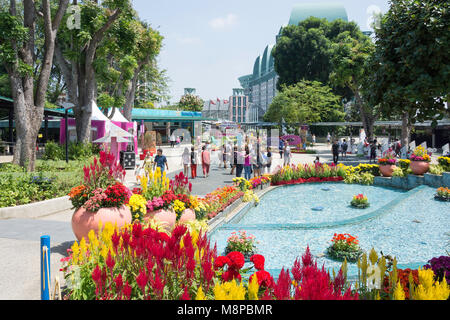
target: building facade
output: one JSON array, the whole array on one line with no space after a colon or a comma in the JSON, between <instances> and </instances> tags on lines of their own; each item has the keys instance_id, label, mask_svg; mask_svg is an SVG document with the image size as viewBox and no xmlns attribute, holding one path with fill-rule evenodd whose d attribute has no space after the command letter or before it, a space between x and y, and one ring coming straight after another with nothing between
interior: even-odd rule
<instances>
[{"instance_id":1,"label":"building facade","mask_svg":"<svg viewBox=\"0 0 450 320\"><path fill-rule=\"evenodd\" d=\"M248 103L248 97L249 96L245 95L244 89L235 88L237 89L233 89L233 95L229 99L229 120L236 123L245 123L247 118Z\"/></svg>"},{"instance_id":2,"label":"building facade","mask_svg":"<svg viewBox=\"0 0 450 320\"><path fill-rule=\"evenodd\" d=\"M243 76L238 79L243 89L244 95L248 96L249 104L247 108L246 119L246 123L254 123L263 121L263 117L270 105L277 92L277 86L278 76L275 71L274 66L274 59L272 55L273 44L266 46L262 55L258 56L255 61L253 68L253 73ZM341 19L348 22L348 17L345 9L341 4L329 3L313 3L309 4L301 4L294 6L291 13L288 25L297 25L302 21L312 16L320 18L324 18L330 21ZM276 39L281 35L283 27L281 27Z\"/></svg>"}]
</instances>

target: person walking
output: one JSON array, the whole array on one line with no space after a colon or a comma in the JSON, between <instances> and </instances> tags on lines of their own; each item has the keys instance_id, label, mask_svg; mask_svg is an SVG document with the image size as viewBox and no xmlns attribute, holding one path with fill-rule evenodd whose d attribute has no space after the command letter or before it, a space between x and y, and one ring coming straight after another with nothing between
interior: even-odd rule
<instances>
[{"instance_id":1,"label":"person walking","mask_svg":"<svg viewBox=\"0 0 450 320\"><path fill-rule=\"evenodd\" d=\"M185 177L188 177L188 175L190 160L190 155L189 150L186 146L182 155L183 172Z\"/></svg>"},{"instance_id":2,"label":"person walking","mask_svg":"<svg viewBox=\"0 0 450 320\"><path fill-rule=\"evenodd\" d=\"M372 163L372 159L374 162L376 159L376 152L377 146L375 142L376 141L372 141L370 145L370 163Z\"/></svg>"},{"instance_id":3,"label":"person walking","mask_svg":"<svg viewBox=\"0 0 450 320\"><path fill-rule=\"evenodd\" d=\"M256 155L254 161L255 162L253 166L254 174L254 176L255 178L261 176L261 170L263 166L262 164L262 160L259 141L257 141L256 152L255 150Z\"/></svg>"},{"instance_id":4,"label":"person walking","mask_svg":"<svg viewBox=\"0 0 450 320\"><path fill-rule=\"evenodd\" d=\"M339 159L339 145L337 140L335 140L332 146L333 162L336 165L338 163Z\"/></svg>"},{"instance_id":5,"label":"person walking","mask_svg":"<svg viewBox=\"0 0 450 320\"><path fill-rule=\"evenodd\" d=\"M226 144L223 144L222 149L222 157L224 168L225 169L227 169L227 149Z\"/></svg>"},{"instance_id":6,"label":"person walking","mask_svg":"<svg viewBox=\"0 0 450 320\"><path fill-rule=\"evenodd\" d=\"M283 159L284 143L283 139L280 139L279 142L279 148L280 158Z\"/></svg>"},{"instance_id":7,"label":"person walking","mask_svg":"<svg viewBox=\"0 0 450 320\"><path fill-rule=\"evenodd\" d=\"M194 146L192 146L191 149L190 159L191 163L191 179L195 179L197 176L197 169L198 155L196 151Z\"/></svg>"},{"instance_id":8,"label":"person walking","mask_svg":"<svg viewBox=\"0 0 450 320\"><path fill-rule=\"evenodd\" d=\"M344 139L342 145L342 157L345 158L346 158L348 147L348 145L346 139Z\"/></svg>"},{"instance_id":9,"label":"person walking","mask_svg":"<svg viewBox=\"0 0 450 320\"><path fill-rule=\"evenodd\" d=\"M157 154L154 160L153 166L153 170L155 170L156 166L160 168L162 174L164 171L166 166L167 170L169 170L169 169L167 160L165 156L163 156L163 151L162 149L158 149L157 152Z\"/></svg>"},{"instance_id":10,"label":"person walking","mask_svg":"<svg viewBox=\"0 0 450 320\"><path fill-rule=\"evenodd\" d=\"M314 147L316 143L316 137L314 133L312 136L312 141Z\"/></svg>"},{"instance_id":11,"label":"person walking","mask_svg":"<svg viewBox=\"0 0 450 320\"><path fill-rule=\"evenodd\" d=\"M286 143L284 149L284 166L289 166L291 161L291 149L288 143Z\"/></svg>"},{"instance_id":12,"label":"person walking","mask_svg":"<svg viewBox=\"0 0 450 320\"><path fill-rule=\"evenodd\" d=\"M237 146L234 146L233 151L233 156L231 166L231 170L230 175L233 175L234 173L234 171L237 167L238 150Z\"/></svg>"},{"instance_id":13,"label":"person walking","mask_svg":"<svg viewBox=\"0 0 450 320\"><path fill-rule=\"evenodd\" d=\"M206 146L203 146L202 151L203 149L201 157L202 159L202 166L204 178L206 178L209 176L210 162L210 154Z\"/></svg>"},{"instance_id":14,"label":"person walking","mask_svg":"<svg viewBox=\"0 0 450 320\"><path fill-rule=\"evenodd\" d=\"M170 143L172 148L174 148L176 139L175 138L174 134L173 133L170 137Z\"/></svg>"},{"instance_id":15,"label":"person walking","mask_svg":"<svg viewBox=\"0 0 450 320\"><path fill-rule=\"evenodd\" d=\"M238 150L237 155L236 172L236 177L241 177L244 169L244 154L242 150L242 147L239 147Z\"/></svg>"},{"instance_id":16,"label":"person walking","mask_svg":"<svg viewBox=\"0 0 450 320\"><path fill-rule=\"evenodd\" d=\"M329 132L328 131L327 138L327 144L330 145L331 141L331 136Z\"/></svg>"},{"instance_id":17,"label":"person walking","mask_svg":"<svg viewBox=\"0 0 450 320\"><path fill-rule=\"evenodd\" d=\"M248 146L245 148L244 167L244 176L246 180L250 180L251 178L252 171L251 158L249 147Z\"/></svg>"},{"instance_id":18,"label":"person walking","mask_svg":"<svg viewBox=\"0 0 450 320\"><path fill-rule=\"evenodd\" d=\"M272 159L272 154L270 148L271 147L267 147L266 161L265 168L267 172L267 174L269 174L271 173Z\"/></svg>"}]
</instances>

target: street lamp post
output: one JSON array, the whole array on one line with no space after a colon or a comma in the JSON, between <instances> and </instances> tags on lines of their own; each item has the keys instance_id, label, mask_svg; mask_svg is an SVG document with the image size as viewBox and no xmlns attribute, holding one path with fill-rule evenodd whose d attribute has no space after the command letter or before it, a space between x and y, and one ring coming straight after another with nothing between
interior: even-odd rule
<instances>
[{"instance_id":1,"label":"street lamp post","mask_svg":"<svg viewBox=\"0 0 450 320\"><path fill-rule=\"evenodd\" d=\"M69 140L68 133L68 125L69 127L68 120L68 111L74 108L73 106L71 107L65 107L65 138L66 136L65 143L65 151L66 163L70 162L69 161L68 150L68 138Z\"/></svg>"}]
</instances>

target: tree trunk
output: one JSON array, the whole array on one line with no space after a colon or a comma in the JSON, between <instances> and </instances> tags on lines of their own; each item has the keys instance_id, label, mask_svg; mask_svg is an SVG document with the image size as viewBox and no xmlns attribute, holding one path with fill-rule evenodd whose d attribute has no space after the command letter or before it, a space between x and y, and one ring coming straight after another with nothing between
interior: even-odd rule
<instances>
[{"instance_id":1,"label":"tree trunk","mask_svg":"<svg viewBox=\"0 0 450 320\"><path fill-rule=\"evenodd\" d=\"M365 110L364 106L364 102L358 90L354 90L356 100L356 104L358 107L360 111L361 118L363 125L368 141L372 141L374 134L374 127L375 117L370 114Z\"/></svg>"},{"instance_id":2,"label":"tree trunk","mask_svg":"<svg viewBox=\"0 0 450 320\"><path fill-rule=\"evenodd\" d=\"M134 107L134 103L135 99L137 84L139 76L139 74L141 70L141 65L139 65L137 69L135 71L134 76L130 83L129 87L126 93L126 101L124 107L123 115L128 121L132 121L132 111Z\"/></svg>"},{"instance_id":3,"label":"tree trunk","mask_svg":"<svg viewBox=\"0 0 450 320\"><path fill-rule=\"evenodd\" d=\"M402 126L401 141L402 147L406 146L406 150L408 151L410 140L410 136L412 127L411 123L409 119L409 114L408 112L404 112L402 116Z\"/></svg>"}]
</instances>

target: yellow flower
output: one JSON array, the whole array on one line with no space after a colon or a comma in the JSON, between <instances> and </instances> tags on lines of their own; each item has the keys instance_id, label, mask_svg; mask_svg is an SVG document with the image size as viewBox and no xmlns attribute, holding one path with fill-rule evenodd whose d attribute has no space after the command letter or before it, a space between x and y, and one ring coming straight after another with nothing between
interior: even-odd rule
<instances>
[{"instance_id":1,"label":"yellow flower","mask_svg":"<svg viewBox=\"0 0 450 320\"><path fill-rule=\"evenodd\" d=\"M450 294L450 289L445 278L441 282L437 281L434 281L434 274L433 270L429 269L424 270L419 268L418 272L419 278L419 284L414 293L413 300L447 300Z\"/></svg>"},{"instance_id":2,"label":"yellow flower","mask_svg":"<svg viewBox=\"0 0 450 320\"><path fill-rule=\"evenodd\" d=\"M248 286L248 290L249 300L258 300L258 295L259 287L257 278L256 274L255 274L252 279Z\"/></svg>"},{"instance_id":3,"label":"yellow flower","mask_svg":"<svg viewBox=\"0 0 450 320\"><path fill-rule=\"evenodd\" d=\"M204 294L201 286L200 286L197 293L195 300L206 300L206 298Z\"/></svg>"},{"instance_id":4,"label":"yellow flower","mask_svg":"<svg viewBox=\"0 0 450 320\"><path fill-rule=\"evenodd\" d=\"M393 295L393 300L405 300L405 295L404 290L400 282L401 281L399 281L396 286Z\"/></svg>"},{"instance_id":5,"label":"yellow flower","mask_svg":"<svg viewBox=\"0 0 450 320\"><path fill-rule=\"evenodd\" d=\"M221 284L217 283L213 289L214 294L216 300L245 300L245 298L246 290L241 282L239 286L237 284L235 280Z\"/></svg>"}]
</instances>

